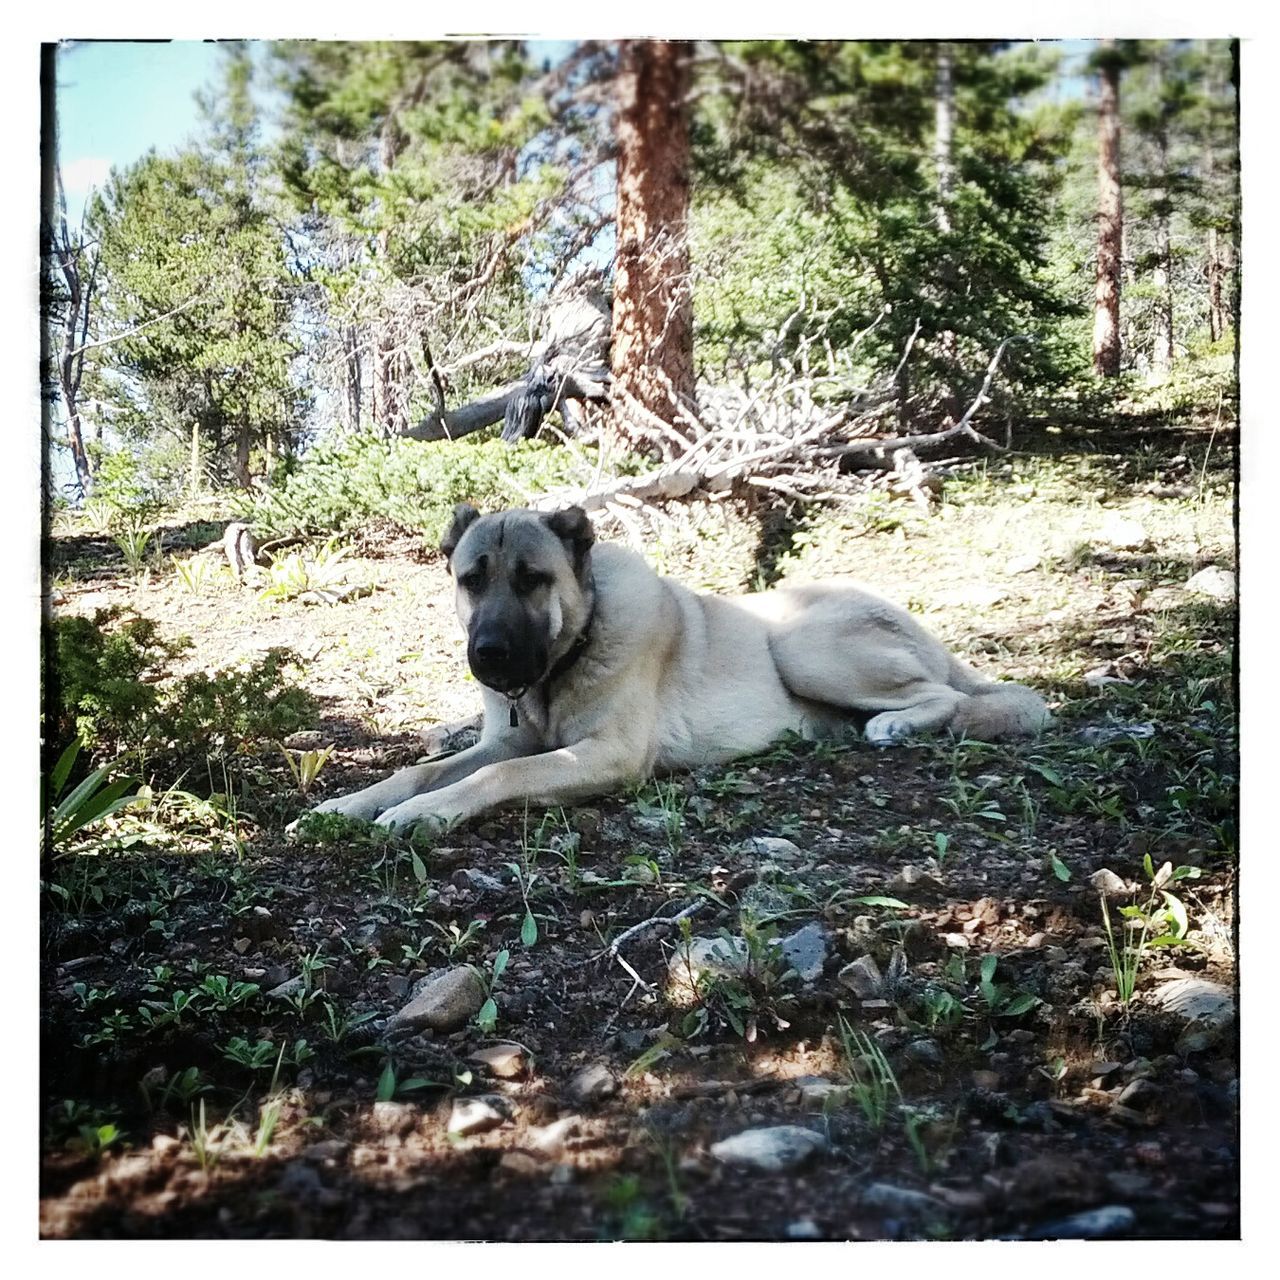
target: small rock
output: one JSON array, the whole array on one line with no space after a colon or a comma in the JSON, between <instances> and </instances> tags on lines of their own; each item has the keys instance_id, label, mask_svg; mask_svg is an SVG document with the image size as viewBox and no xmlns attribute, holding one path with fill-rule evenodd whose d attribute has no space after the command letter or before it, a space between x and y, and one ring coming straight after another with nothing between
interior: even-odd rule
<instances>
[{"instance_id":1,"label":"small rock","mask_svg":"<svg viewBox=\"0 0 1280 1280\"><path fill-rule=\"evenodd\" d=\"M1082 1213L1032 1229L1021 1238L1031 1240L1076 1239L1095 1239L1116 1236L1132 1229L1136 1221L1136 1216L1131 1208L1119 1205L1109 1205Z\"/></svg>"},{"instance_id":2,"label":"small rock","mask_svg":"<svg viewBox=\"0 0 1280 1280\"><path fill-rule=\"evenodd\" d=\"M483 1132L499 1127L509 1121L505 1100L495 1095L478 1097L460 1098L454 1100L447 1126L447 1133L464 1137Z\"/></svg>"},{"instance_id":3,"label":"small rock","mask_svg":"<svg viewBox=\"0 0 1280 1280\"><path fill-rule=\"evenodd\" d=\"M505 889L501 880L491 874L475 869L459 868L452 873L450 880L457 887L482 892L500 893Z\"/></svg>"},{"instance_id":4,"label":"small rock","mask_svg":"<svg viewBox=\"0 0 1280 1280\"><path fill-rule=\"evenodd\" d=\"M1126 895L1131 891L1125 881L1110 869L1102 868L1089 877L1089 881L1098 892L1109 898Z\"/></svg>"},{"instance_id":5,"label":"small rock","mask_svg":"<svg viewBox=\"0 0 1280 1280\"><path fill-rule=\"evenodd\" d=\"M1224 602L1234 601L1237 594L1237 581L1235 573L1217 566L1211 565L1193 575L1185 585L1185 590L1190 593L1206 596Z\"/></svg>"},{"instance_id":6,"label":"small rock","mask_svg":"<svg viewBox=\"0 0 1280 1280\"><path fill-rule=\"evenodd\" d=\"M161 1154L177 1150L182 1146L180 1140L171 1135L161 1133L155 1135L151 1143L151 1149L155 1152Z\"/></svg>"},{"instance_id":7,"label":"small rock","mask_svg":"<svg viewBox=\"0 0 1280 1280\"><path fill-rule=\"evenodd\" d=\"M791 1083L799 1090L802 1105L809 1107L816 1105L821 1107L829 1098L847 1093L848 1086L824 1077L807 1075L795 1078Z\"/></svg>"},{"instance_id":8,"label":"small rock","mask_svg":"<svg viewBox=\"0 0 1280 1280\"><path fill-rule=\"evenodd\" d=\"M1160 1089L1147 1078L1141 1077L1133 1080L1124 1088L1116 1100L1116 1105L1141 1110L1152 1104L1160 1095Z\"/></svg>"},{"instance_id":9,"label":"small rock","mask_svg":"<svg viewBox=\"0 0 1280 1280\"><path fill-rule=\"evenodd\" d=\"M574 1166L562 1164L556 1166L552 1171L549 1179L552 1185L559 1186L565 1186L574 1182L575 1174Z\"/></svg>"},{"instance_id":10,"label":"small rock","mask_svg":"<svg viewBox=\"0 0 1280 1280\"><path fill-rule=\"evenodd\" d=\"M1154 736L1155 726L1150 722L1097 726L1090 726L1080 731L1079 736L1080 740L1091 746L1101 746L1127 739L1147 739Z\"/></svg>"},{"instance_id":11,"label":"small rock","mask_svg":"<svg viewBox=\"0 0 1280 1280\"><path fill-rule=\"evenodd\" d=\"M911 1217L931 1212L942 1212L944 1208L940 1201L926 1193L881 1182L868 1185L862 1192L861 1201L863 1207L904 1217Z\"/></svg>"},{"instance_id":12,"label":"small rock","mask_svg":"<svg viewBox=\"0 0 1280 1280\"><path fill-rule=\"evenodd\" d=\"M287 1001L303 991L305 986L305 978L300 975L288 979L266 992L266 998Z\"/></svg>"},{"instance_id":13,"label":"small rock","mask_svg":"<svg viewBox=\"0 0 1280 1280\"><path fill-rule=\"evenodd\" d=\"M1151 1178L1141 1174L1123 1171L1114 1171L1106 1174L1107 1187L1113 1194L1125 1198L1137 1198L1147 1195L1151 1189Z\"/></svg>"},{"instance_id":14,"label":"small rock","mask_svg":"<svg viewBox=\"0 0 1280 1280\"><path fill-rule=\"evenodd\" d=\"M577 1102L588 1105L601 1101L616 1094L618 1087L616 1079L608 1066L602 1063L594 1063L580 1070L569 1082L568 1091Z\"/></svg>"},{"instance_id":15,"label":"small rock","mask_svg":"<svg viewBox=\"0 0 1280 1280\"><path fill-rule=\"evenodd\" d=\"M911 1042L907 1047L907 1054L926 1066L941 1067L945 1061L943 1051L936 1041L925 1038Z\"/></svg>"},{"instance_id":16,"label":"small rock","mask_svg":"<svg viewBox=\"0 0 1280 1280\"><path fill-rule=\"evenodd\" d=\"M418 1119L418 1111L412 1104L387 1100L380 1100L373 1103L372 1114L373 1127L381 1134L403 1136L415 1127Z\"/></svg>"},{"instance_id":17,"label":"small rock","mask_svg":"<svg viewBox=\"0 0 1280 1280\"><path fill-rule=\"evenodd\" d=\"M519 1176L529 1176L540 1173L544 1164L535 1156L523 1151L512 1151L504 1154L499 1162L500 1169Z\"/></svg>"},{"instance_id":18,"label":"small rock","mask_svg":"<svg viewBox=\"0 0 1280 1280\"><path fill-rule=\"evenodd\" d=\"M991 1091L995 1091L999 1089L1001 1082L1001 1077L998 1072L984 1069L973 1070L971 1077L973 1083L976 1088Z\"/></svg>"},{"instance_id":19,"label":"small rock","mask_svg":"<svg viewBox=\"0 0 1280 1280\"><path fill-rule=\"evenodd\" d=\"M544 1126L529 1131L529 1140L532 1146L541 1153L554 1157L560 1155L565 1149L566 1141L580 1127L581 1117L574 1115L562 1118Z\"/></svg>"},{"instance_id":20,"label":"small rock","mask_svg":"<svg viewBox=\"0 0 1280 1280\"><path fill-rule=\"evenodd\" d=\"M1146 530L1139 522L1111 512L1105 518L1099 535L1102 541L1119 550L1139 550L1149 545L1150 540Z\"/></svg>"},{"instance_id":21,"label":"small rock","mask_svg":"<svg viewBox=\"0 0 1280 1280\"><path fill-rule=\"evenodd\" d=\"M418 985L413 999L389 1020L387 1031L427 1029L435 1031L452 1031L464 1026L471 1017L480 1010L486 998L486 989L477 971L470 966L460 966L430 977Z\"/></svg>"},{"instance_id":22,"label":"small rock","mask_svg":"<svg viewBox=\"0 0 1280 1280\"><path fill-rule=\"evenodd\" d=\"M325 745L321 731L299 731L287 736L283 740L284 746L296 751L305 751L318 749Z\"/></svg>"},{"instance_id":23,"label":"small rock","mask_svg":"<svg viewBox=\"0 0 1280 1280\"><path fill-rule=\"evenodd\" d=\"M1041 565L1041 555L1037 553L1028 553L1010 558L1004 565L1004 572L1010 575L1016 575L1033 571Z\"/></svg>"},{"instance_id":24,"label":"small rock","mask_svg":"<svg viewBox=\"0 0 1280 1280\"><path fill-rule=\"evenodd\" d=\"M812 1219L806 1218L788 1223L784 1229L784 1233L787 1239L796 1240L821 1240L823 1236L822 1231Z\"/></svg>"},{"instance_id":25,"label":"small rock","mask_svg":"<svg viewBox=\"0 0 1280 1280\"><path fill-rule=\"evenodd\" d=\"M763 859L789 863L798 862L804 858L803 851L792 841L781 837L763 836L756 836L745 839L739 846L742 852Z\"/></svg>"},{"instance_id":26,"label":"small rock","mask_svg":"<svg viewBox=\"0 0 1280 1280\"><path fill-rule=\"evenodd\" d=\"M524 1075L528 1067L528 1058L522 1046L511 1044L500 1044L480 1049L470 1055L470 1061L478 1063L486 1067L491 1074L502 1079L515 1079Z\"/></svg>"},{"instance_id":27,"label":"small rock","mask_svg":"<svg viewBox=\"0 0 1280 1280\"><path fill-rule=\"evenodd\" d=\"M849 988L861 999L879 998L883 989L883 978L873 956L865 955L842 968L837 976L839 982Z\"/></svg>"},{"instance_id":28,"label":"small rock","mask_svg":"<svg viewBox=\"0 0 1280 1280\"><path fill-rule=\"evenodd\" d=\"M1180 1018L1186 1024L1179 1037L1178 1047L1181 1052L1200 1052L1216 1043L1235 1018L1235 998L1230 990L1220 984L1200 978L1182 978L1165 984L1154 993L1152 1000L1160 1007Z\"/></svg>"},{"instance_id":29,"label":"small rock","mask_svg":"<svg viewBox=\"0 0 1280 1280\"><path fill-rule=\"evenodd\" d=\"M781 946L784 958L805 983L812 983L821 977L827 953L826 932L818 922L811 922L782 940Z\"/></svg>"},{"instance_id":30,"label":"small rock","mask_svg":"<svg viewBox=\"0 0 1280 1280\"><path fill-rule=\"evenodd\" d=\"M766 1172L781 1172L801 1165L816 1153L826 1148L826 1140L819 1134L792 1124L746 1130L712 1145L709 1153L722 1163L753 1168Z\"/></svg>"},{"instance_id":31,"label":"small rock","mask_svg":"<svg viewBox=\"0 0 1280 1280\"><path fill-rule=\"evenodd\" d=\"M891 892L934 893L944 892L945 888L939 879L921 868L909 864L904 866L890 881L888 886Z\"/></svg>"}]
</instances>

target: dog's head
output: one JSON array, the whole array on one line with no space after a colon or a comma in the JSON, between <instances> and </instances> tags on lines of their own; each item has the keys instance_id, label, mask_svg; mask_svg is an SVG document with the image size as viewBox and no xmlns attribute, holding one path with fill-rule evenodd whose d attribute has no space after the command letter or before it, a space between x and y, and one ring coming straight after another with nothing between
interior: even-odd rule
<instances>
[{"instance_id":1,"label":"dog's head","mask_svg":"<svg viewBox=\"0 0 1280 1280\"><path fill-rule=\"evenodd\" d=\"M586 513L578 506L547 514L522 509L483 515L466 503L455 508L454 521L440 544L455 582L457 615L468 638L468 663L479 682L502 693L516 693L537 684L570 647L586 623L591 604L590 552L595 537Z\"/></svg>"}]
</instances>

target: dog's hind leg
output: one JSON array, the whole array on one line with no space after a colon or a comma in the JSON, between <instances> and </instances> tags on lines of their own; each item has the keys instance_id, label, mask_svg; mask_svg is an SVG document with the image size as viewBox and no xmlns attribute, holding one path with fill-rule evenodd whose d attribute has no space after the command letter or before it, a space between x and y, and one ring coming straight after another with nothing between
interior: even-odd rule
<instances>
[{"instance_id":1,"label":"dog's hind leg","mask_svg":"<svg viewBox=\"0 0 1280 1280\"><path fill-rule=\"evenodd\" d=\"M902 696L909 700L907 705L875 715L866 723L865 732L867 741L876 746L888 746L915 733L939 730L951 724L961 703L967 700L964 695L944 685L923 684L915 688L903 689Z\"/></svg>"}]
</instances>

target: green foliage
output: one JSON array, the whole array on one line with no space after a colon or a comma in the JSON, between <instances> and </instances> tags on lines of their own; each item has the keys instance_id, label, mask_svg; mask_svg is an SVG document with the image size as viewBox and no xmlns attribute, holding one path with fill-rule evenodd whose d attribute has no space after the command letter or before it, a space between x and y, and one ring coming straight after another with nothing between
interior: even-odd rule
<instances>
[{"instance_id":1,"label":"green foliage","mask_svg":"<svg viewBox=\"0 0 1280 1280\"><path fill-rule=\"evenodd\" d=\"M263 534L322 533L351 529L373 518L386 519L408 529L422 532L431 544L440 540L458 502L472 501L483 509L518 503L520 495L548 491L571 483L578 465L570 452L533 440L513 449L496 439L477 443L423 442L408 440L385 441L365 436L319 443L298 463L283 485L256 500L247 515Z\"/></svg>"},{"instance_id":2,"label":"green foliage","mask_svg":"<svg viewBox=\"0 0 1280 1280\"><path fill-rule=\"evenodd\" d=\"M93 771L68 793L63 794L82 745L77 736L60 756L47 781L44 808L46 812L53 806L49 819L49 835L51 850L55 855L62 850L73 835L119 810L135 797L126 794L136 781L128 776L108 781L109 775L116 770L116 764L106 764Z\"/></svg>"},{"instance_id":3,"label":"green foliage","mask_svg":"<svg viewBox=\"0 0 1280 1280\"><path fill-rule=\"evenodd\" d=\"M316 712L314 698L287 678L297 659L286 649L274 648L239 668L210 673L199 671L160 684L159 679L171 661L189 648L189 641L165 641L152 621L114 607L87 618L71 615L53 621L54 647L61 718L60 731L66 739L74 735L95 751L111 748L167 752L186 757L213 752L232 752L283 737L306 726Z\"/></svg>"},{"instance_id":4,"label":"green foliage","mask_svg":"<svg viewBox=\"0 0 1280 1280\"><path fill-rule=\"evenodd\" d=\"M1187 946L1188 916L1185 904L1164 885L1198 877L1201 873L1198 867L1164 865L1157 872L1149 853L1142 864L1151 887L1145 901L1120 908L1120 938L1116 936L1105 894L1100 892L1100 902L1109 955L1120 1004L1127 1008L1135 992L1140 971L1150 951L1158 948Z\"/></svg>"}]
</instances>

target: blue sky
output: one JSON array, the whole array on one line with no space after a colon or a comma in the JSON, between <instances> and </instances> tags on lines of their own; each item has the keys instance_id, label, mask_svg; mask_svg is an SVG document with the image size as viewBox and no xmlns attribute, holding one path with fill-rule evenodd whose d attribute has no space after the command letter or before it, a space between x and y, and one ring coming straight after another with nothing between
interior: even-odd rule
<instances>
[{"instance_id":1,"label":"blue sky","mask_svg":"<svg viewBox=\"0 0 1280 1280\"><path fill-rule=\"evenodd\" d=\"M76 215L89 189L102 184L112 166L129 164L154 147L163 152L178 150L199 128L199 116L194 96L197 89L216 82L220 55L216 43L191 41L157 42L69 42L59 47L57 62L58 147L71 214Z\"/></svg>"}]
</instances>

